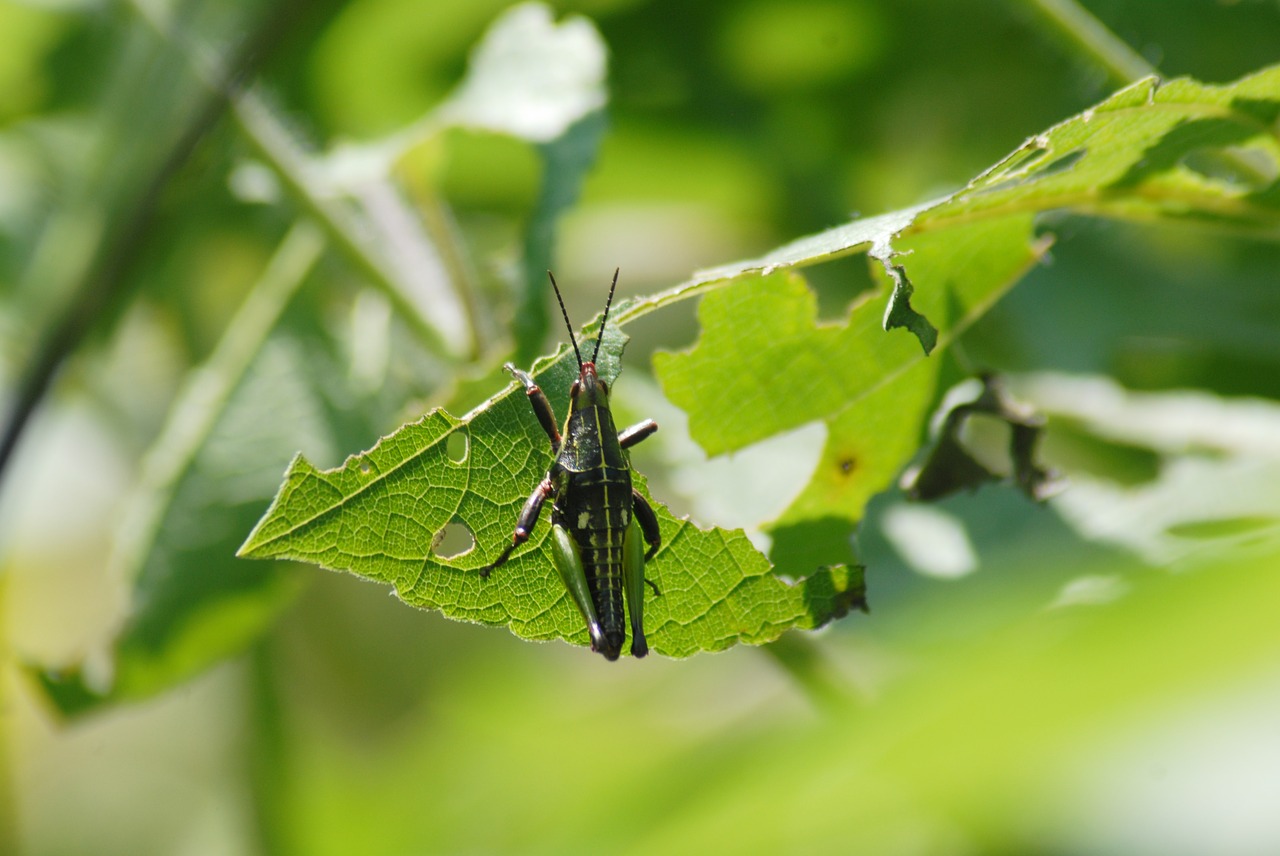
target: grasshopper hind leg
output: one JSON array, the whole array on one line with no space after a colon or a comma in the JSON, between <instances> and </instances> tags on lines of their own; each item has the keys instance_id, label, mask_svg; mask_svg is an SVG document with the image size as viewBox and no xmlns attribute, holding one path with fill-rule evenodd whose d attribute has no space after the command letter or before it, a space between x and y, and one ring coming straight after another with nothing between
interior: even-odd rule
<instances>
[{"instance_id":1,"label":"grasshopper hind leg","mask_svg":"<svg viewBox=\"0 0 1280 856\"><path fill-rule=\"evenodd\" d=\"M617 660L620 644L610 645L603 634L591 596L578 547L565 527L557 523L552 526L552 550L557 571L587 624L592 650L601 653L609 660Z\"/></svg>"},{"instance_id":2,"label":"grasshopper hind leg","mask_svg":"<svg viewBox=\"0 0 1280 856\"><path fill-rule=\"evenodd\" d=\"M634 515L624 538L623 563L623 572L625 591L628 603L632 639L631 648L632 656L638 658L646 656L649 650L643 627L643 605L646 581L644 577L645 556L640 523Z\"/></svg>"}]
</instances>

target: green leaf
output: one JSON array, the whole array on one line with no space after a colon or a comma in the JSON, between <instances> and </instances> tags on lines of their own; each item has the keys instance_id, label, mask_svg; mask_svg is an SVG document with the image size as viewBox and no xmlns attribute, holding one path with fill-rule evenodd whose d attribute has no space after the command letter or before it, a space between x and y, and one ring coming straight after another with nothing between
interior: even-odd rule
<instances>
[{"instance_id":1,"label":"green leaf","mask_svg":"<svg viewBox=\"0 0 1280 856\"><path fill-rule=\"evenodd\" d=\"M760 280L746 280L707 296L698 310L704 335L689 353L654 355L655 372L671 400L689 413L691 435L711 454L738 449L776 433L820 419L827 429L827 439L809 483L770 528L775 543L770 558L781 568L798 573L832 561L856 562L850 543L870 497L888 488L919 448L931 412L943 387L943 364L903 336L880 336L876 329L891 298L888 282L854 305L844 325L818 325L815 298L797 274L782 274ZM901 259L917 280L932 287L916 293L925 314L946 324L937 341L944 350L1037 260L1046 243L1029 244L1030 217L1020 215L969 224L903 241Z\"/></svg>"},{"instance_id":2,"label":"green leaf","mask_svg":"<svg viewBox=\"0 0 1280 856\"><path fill-rule=\"evenodd\" d=\"M641 311L708 291L698 313L703 335L688 353L655 355L653 368L669 398L689 413L690 434L711 455L726 453L819 419L827 426L827 442L810 483L775 523L773 560L782 567L803 567L824 561L850 560L849 537L870 495L887 487L916 451L939 392L941 366L921 362L935 346L946 348L976 320L1043 254L1049 240L1033 238L1036 213L1065 208L1103 216L1199 218L1251 228L1280 226L1275 176L1280 170L1280 148L1271 127L1280 110L1280 67L1271 68L1222 87L1182 79L1163 84L1154 77L1130 86L1095 107L1040 134L953 195L912 208L860 220L785 245L757 258L701 272L689 283L648 301ZM799 278L768 277L776 271L818 263L863 250L880 263L894 287L857 301L844 325L817 324L815 300ZM883 328L906 327L923 346L912 350L900 337L877 337L872 325L883 317Z\"/></svg>"},{"instance_id":3,"label":"green leaf","mask_svg":"<svg viewBox=\"0 0 1280 856\"><path fill-rule=\"evenodd\" d=\"M1237 165L1261 159L1260 175L1275 175L1280 153L1264 121L1280 112L1280 69L1269 69L1225 87L1148 79L1038 136L961 191L927 204L857 221L791 243L761 257L697 273L689 282L656 296L619 305L614 316L621 324L673 302L704 294L701 341L687 354L656 356L655 369L670 399L689 413L692 436L711 454L725 453L816 420L826 425L827 440L809 483L772 527L774 564L796 576L823 567L791 588L779 580L738 534L705 531L660 512L666 545L650 573L666 594L645 607L655 650L675 656L773 637L784 627L818 625L854 601L861 582L852 572L824 567L834 561L851 562L850 538L869 498L889 485L919 448L940 393L959 373L926 353L946 349L1040 257L1050 242L1033 236L1038 212L1064 208L1116 217L1189 216L1272 228L1280 222L1273 188ZM242 549L243 555L297 558L392 583L405 601L466 620L508 626L520 637L586 639L580 620L553 572L543 528L494 579L485 583L475 573L505 544L521 503L546 469L545 443L521 396L506 391L461 420L437 410L334 471L322 472L299 458L271 509ZM885 272L879 291L855 303L843 324L818 324L812 295L799 277L767 275L861 251L866 250ZM537 372L560 413L573 372L563 348ZM479 548L450 558L436 553L431 545L450 523L463 523ZM449 459L449 437L466 437L466 460ZM874 326L904 326L917 338L876 335ZM610 332L606 352L616 365L622 335ZM824 587L840 601L807 598L800 591ZM692 592L692 617L683 611Z\"/></svg>"},{"instance_id":4,"label":"green leaf","mask_svg":"<svg viewBox=\"0 0 1280 856\"><path fill-rule=\"evenodd\" d=\"M1013 210L1044 210L1063 207L1108 216L1193 218L1248 227L1273 228L1280 215L1280 209L1265 191L1275 187L1280 148L1272 126L1280 110L1280 66L1272 66L1226 86L1207 85L1185 77L1165 83L1152 77L1121 90L1105 101L1031 139L970 184L968 188L920 218L921 222L951 217L969 217Z\"/></svg>"},{"instance_id":5,"label":"green leaf","mask_svg":"<svg viewBox=\"0 0 1280 856\"><path fill-rule=\"evenodd\" d=\"M550 465L550 450L521 389L514 384L463 419L436 409L333 470L320 471L301 457L295 459L275 501L239 551L243 557L297 559L392 584L401 600L463 621L506 626L521 638L588 643L584 623L554 569L544 520L510 562L485 579L477 572L508 543L520 507ZM702 528L673 516L655 502L664 544L645 571L663 594L646 600L646 625L652 650L675 657L722 649L738 642L765 643L791 627L814 628L862 603L862 576L858 568L829 567L793 584L779 578L741 532ZM572 352L566 346L536 366L533 374L559 414L565 412L568 388L577 374ZM443 556L435 545L448 525L464 525L474 536L476 547L459 555ZM617 376L625 336L610 326L600 356L601 374L610 381Z\"/></svg>"},{"instance_id":6,"label":"green leaf","mask_svg":"<svg viewBox=\"0 0 1280 856\"><path fill-rule=\"evenodd\" d=\"M782 535L784 543L843 544L869 498L887 487L918 448L938 391L941 363L928 359L917 345L905 336L881 336L877 331L888 297L888 285L856 303L844 325L818 323L815 297L798 274L782 273L760 279L748 279L707 295L698 309L703 336L687 353L655 353L654 370L669 398L689 414L690 434L711 455L739 449L773 435L820 419L827 427L827 442L809 484L775 526L807 524L803 540ZM911 253L902 257L917 279L934 287L917 295L926 313L947 323L938 343L944 348L983 312L1038 258L1044 244L1028 245L1029 219L1021 216L953 228L943 239L923 235L903 244ZM791 561L813 562L812 552L785 560L775 549L774 560L782 567L801 569ZM845 525L822 525L828 537L815 539L810 526L823 521L846 521ZM846 545L825 561L849 557Z\"/></svg>"},{"instance_id":7,"label":"green leaf","mask_svg":"<svg viewBox=\"0 0 1280 856\"><path fill-rule=\"evenodd\" d=\"M1103 216L1146 220L1156 216L1199 219L1273 231L1280 221L1280 147L1272 126L1280 111L1280 66L1270 66L1230 84L1209 85L1185 77L1166 82L1154 77L1134 83L1093 107L1033 137L956 193L902 210L859 219L789 243L759 257L700 271L690 282L652 301L655 306L748 273L771 273L781 268L806 266L864 251L888 268L903 251L902 237L941 230L977 220L1063 209Z\"/></svg>"}]
</instances>

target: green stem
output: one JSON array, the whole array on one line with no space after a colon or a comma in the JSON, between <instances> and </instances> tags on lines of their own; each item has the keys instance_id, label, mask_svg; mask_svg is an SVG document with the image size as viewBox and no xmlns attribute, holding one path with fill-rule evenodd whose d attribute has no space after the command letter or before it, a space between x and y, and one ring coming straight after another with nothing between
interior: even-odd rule
<instances>
[{"instance_id":1,"label":"green stem","mask_svg":"<svg viewBox=\"0 0 1280 856\"><path fill-rule=\"evenodd\" d=\"M838 675L821 649L810 637L802 633L788 632L769 644L763 646L759 649L768 656L794 681L796 685L817 708L831 714L849 710L857 704L857 697L842 677Z\"/></svg>"},{"instance_id":2,"label":"green stem","mask_svg":"<svg viewBox=\"0 0 1280 856\"><path fill-rule=\"evenodd\" d=\"M333 244L368 282L383 293L425 346L438 356L449 356L442 338L407 297L398 277L358 224L349 207L325 192L316 179L314 165L284 126L277 120L257 91L226 91L216 71L217 65L202 47L157 16L140 0L131 0L131 9L165 41L188 57L195 76L208 90L225 92L232 105L232 115L256 155L271 166L303 211L323 227Z\"/></svg>"},{"instance_id":3,"label":"green stem","mask_svg":"<svg viewBox=\"0 0 1280 856\"><path fill-rule=\"evenodd\" d=\"M249 742L246 773L252 805L252 822L256 832L259 852L268 856L285 856L295 850L289 830L289 784L291 776L288 735L283 719L283 712L278 683L279 678L274 657L273 637L267 636L256 646L249 659L248 692L249 706L247 711Z\"/></svg>"},{"instance_id":4,"label":"green stem","mask_svg":"<svg viewBox=\"0 0 1280 856\"><path fill-rule=\"evenodd\" d=\"M15 729L14 700L12 696L12 678L15 673L9 638L7 593L9 574L0 570L0 853L19 853L15 793L15 772L13 750L16 739Z\"/></svg>"},{"instance_id":5,"label":"green stem","mask_svg":"<svg viewBox=\"0 0 1280 856\"><path fill-rule=\"evenodd\" d=\"M189 372L168 413L165 424L144 457L139 481L125 508L109 566L130 580L151 550L177 485L189 470L240 383L296 291L313 268L325 245L319 229L308 221L293 226L236 313L207 361Z\"/></svg>"},{"instance_id":6,"label":"green stem","mask_svg":"<svg viewBox=\"0 0 1280 856\"><path fill-rule=\"evenodd\" d=\"M1105 70L1111 79L1123 85L1157 74L1158 70L1112 32L1086 9L1074 0L1017 0L1027 9L1036 15L1058 35Z\"/></svg>"}]
</instances>

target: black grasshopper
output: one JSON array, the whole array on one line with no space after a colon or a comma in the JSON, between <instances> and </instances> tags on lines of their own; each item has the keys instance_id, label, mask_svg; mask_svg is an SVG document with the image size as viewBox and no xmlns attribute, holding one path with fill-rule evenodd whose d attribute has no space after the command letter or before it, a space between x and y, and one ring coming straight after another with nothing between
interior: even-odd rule
<instances>
[{"instance_id":1,"label":"black grasshopper","mask_svg":"<svg viewBox=\"0 0 1280 856\"><path fill-rule=\"evenodd\" d=\"M531 494L518 517L512 540L495 561L479 570L484 577L507 561L514 549L529 538L547 498L552 499L552 549L558 573L587 623L592 649L612 661L618 658L625 639L623 600L625 591L632 636L631 655L643 658L649 651L643 628L644 567L662 544L657 518L647 500L632 486L631 469L622 452L654 433L658 426L651 418L618 433L609 406L607 383L597 375L596 364L619 272L615 270L592 360L583 363L555 278L548 271L577 359L580 374L570 390L570 407L563 434L557 430L555 415L547 398L530 376L509 363L504 366L524 387L532 407L551 444L553 461L546 475Z\"/></svg>"}]
</instances>

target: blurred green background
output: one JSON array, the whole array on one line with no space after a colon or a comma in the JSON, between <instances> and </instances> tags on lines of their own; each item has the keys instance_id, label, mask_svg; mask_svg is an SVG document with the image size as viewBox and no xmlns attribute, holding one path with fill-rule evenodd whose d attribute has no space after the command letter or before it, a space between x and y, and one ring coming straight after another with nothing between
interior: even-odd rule
<instances>
[{"instance_id":1,"label":"blurred green background","mask_svg":"<svg viewBox=\"0 0 1280 856\"><path fill-rule=\"evenodd\" d=\"M1280 634L1276 534L1280 518L1280 257L1274 239L1056 217L1053 259L1035 270L961 342L969 361L1011 372L1014 389L1051 416L1044 455L1071 477L1071 488L1042 508L999 484L921 508L891 489L875 501L859 536L873 611L769 648L611 665L566 644L525 644L504 631L446 622L350 576L232 559L296 450L329 467L440 403L459 415L506 383L494 369L514 349L545 353L561 336L538 318L526 269L553 266L579 323L596 311L615 265L625 294L646 294L857 215L897 209L957 188L1032 135L1096 102L1123 83L1048 22L1045 3L842 0L677 3L624 0L552 4L556 17L584 15L608 49L607 104L565 147L440 120L476 43L510 3L379 0L298 4L275 27L264 3L0 2L0 383L11 406L45 354L54 370L0 483L0 852L56 854L717 852L1259 854L1280 851ZM692 308L684 303L636 322L616 405L626 418L656 415L664 431L635 461L676 512L752 531L805 482L814 438L801 433L727 459L704 461L648 374L648 355L695 339ZM1093 0L1087 10L1163 74L1226 82L1280 59L1280 6L1272 0ZM175 688L63 717L20 665L80 668L90 686L112 670L107 650L118 633L144 651L160 634L131 623L139 578L157 598L147 615L194 611L202 590L163 585L177 567L236 595L216 622L183 626L186 642L221 663L164 661ZM197 367L235 363L241 305L275 263L294 271L273 325L209 426L176 426L170 409L185 396L200 421ZM262 32L252 90L270 120L226 112L193 72ZM398 306L360 261L360 238L371 231L408 248L391 280L426 270L417 295ZM871 281L864 258L811 269L823 317L836 318ZM349 248L296 224L345 194L365 204ZM264 127L317 155L295 187L264 168ZM128 545L139 483L171 487L144 549ZM201 437L189 460L171 450Z\"/></svg>"}]
</instances>

